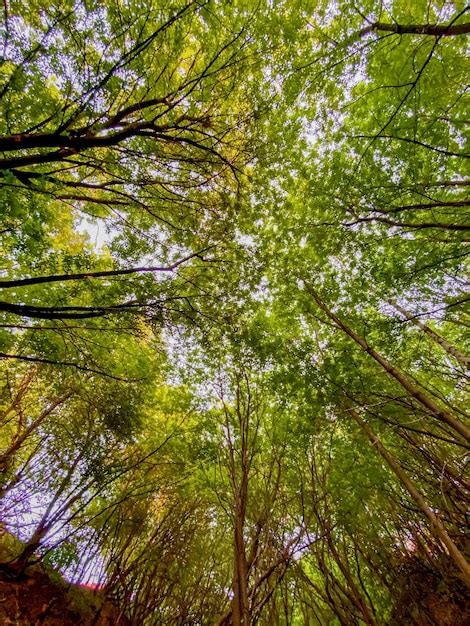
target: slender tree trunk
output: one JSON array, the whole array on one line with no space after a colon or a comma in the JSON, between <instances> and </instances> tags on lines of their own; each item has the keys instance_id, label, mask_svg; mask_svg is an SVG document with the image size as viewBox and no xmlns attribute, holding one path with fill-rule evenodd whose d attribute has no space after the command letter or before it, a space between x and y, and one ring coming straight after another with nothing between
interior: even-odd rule
<instances>
[{"instance_id":1,"label":"slender tree trunk","mask_svg":"<svg viewBox=\"0 0 470 626\"><path fill-rule=\"evenodd\" d=\"M46 508L41 519L37 525L33 533L21 552L10 564L10 569L17 574L23 573L29 563L31 558L41 545L44 538L50 530L54 523L60 516L63 511L69 506L79 499L87 487L71 498L67 500L66 504L61 506L51 517L51 514L60 498L67 488L76 469L82 458L80 453L69 468L66 475L62 480L53 497Z\"/></svg>"},{"instance_id":2,"label":"slender tree trunk","mask_svg":"<svg viewBox=\"0 0 470 626\"><path fill-rule=\"evenodd\" d=\"M245 405L242 401L242 394L239 384L237 387L235 407L232 413L224 403L224 407L226 430L226 441L229 453L228 464L229 479L232 487L233 505L233 579L232 584L233 596L231 614L231 623L235 626L249 626L251 622L248 582L248 569L246 544L244 534L246 519L250 470L250 449L256 442L250 438L250 421L251 413L250 396L248 380L245 378L247 385L247 400ZM238 421L239 441L237 445L230 433L234 418Z\"/></svg>"},{"instance_id":3,"label":"slender tree trunk","mask_svg":"<svg viewBox=\"0 0 470 626\"><path fill-rule=\"evenodd\" d=\"M250 622L250 618L248 594L248 577L247 572L246 549L243 534L243 526L241 518L239 516L235 523L234 540L234 580L233 591L234 593L232 618L233 626L249 626Z\"/></svg>"},{"instance_id":4,"label":"slender tree trunk","mask_svg":"<svg viewBox=\"0 0 470 626\"><path fill-rule=\"evenodd\" d=\"M352 408L346 409L367 436L373 445L409 493L424 515L428 518L430 525L430 529L433 536L445 546L450 556L462 573L461 577L470 588L470 565L450 537L441 520L427 504L424 498L410 478L390 452L384 447L380 440L365 420Z\"/></svg>"},{"instance_id":5,"label":"slender tree trunk","mask_svg":"<svg viewBox=\"0 0 470 626\"><path fill-rule=\"evenodd\" d=\"M44 526L39 526L23 549L20 555L11 563L10 568L15 574L19 575L23 573L29 564L32 556L35 554L42 542L47 532L48 528Z\"/></svg>"},{"instance_id":6,"label":"slender tree trunk","mask_svg":"<svg viewBox=\"0 0 470 626\"><path fill-rule=\"evenodd\" d=\"M68 390L67 392L53 399L50 403L40 414L22 433L15 436L10 445L0 456L0 471L6 472L11 464L12 457L20 448L33 431L37 429L46 418L60 405L73 395L74 390Z\"/></svg>"},{"instance_id":7,"label":"slender tree trunk","mask_svg":"<svg viewBox=\"0 0 470 626\"><path fill-rule=\"evenodd\" d=\"M369 354L389 375L397 380L408 392L413 397L438 419L443 421L462 436L465 440L470 440L470 429L462 422L446 410L437 405L433 399L413 385L406 375L393 365L384 357L376 351L360 336L353 330L338 318L326 305L311 286L304 281L305 288L318 305L335 325L349 336Z\"/></svg>"},{"instance_id":8,"label":"slender tree trunk","mask_svg":"<svg viewBox=\"0 0 470 626\"><path fill-rule=\"evenodd\" d=\"M0 417L1 421L5 420L11 412L16 411L20 409L23 398L28 391L30 385L37 373L38 368L33 366L23 378L19 384L17 390L16 396L11 403L8 408L6 408Z\"/></svg>"},{"instance_id":9,"label":"slender tree trunk","mask_svg":"<svg viewBox=\"0 0 470 626\"><path fill-rule=\"evenodd\" d=\"M369 607L363 598L352 576L347 563L344 562L334 544L334 539L328 536L328 543L331 553L339 568L346 580L350 595L351 595L353 602L363 616L365 623L369 626L377 626L377 623Z\"/></svg>"},{"instance_id":10,"label":"slender tree trunk","mask_svg":"<svg viewBox=\"0 0 470 626\"><path fill-rule=\"evenodd\" d=\"M399 304L394 301L389 301L389 303L409 321L419 328L444 350L458 361L465 368L470 369L470 356L467 356L453 346L436 332L434 331L428 326L415 317L409 312L401 307Z\"/></svg>"}]
</instances>

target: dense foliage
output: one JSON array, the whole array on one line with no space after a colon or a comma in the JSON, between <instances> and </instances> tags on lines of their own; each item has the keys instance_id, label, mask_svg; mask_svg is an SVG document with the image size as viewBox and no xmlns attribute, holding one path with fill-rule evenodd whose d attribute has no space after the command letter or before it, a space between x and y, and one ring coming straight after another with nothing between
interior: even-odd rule
<instances>
[{"instance_id":1,"label":"dense foliage","mask_svg":"<svg viewBox=\"0 0 470 626\"><path fill-rule=\"evenodd\" d=\"M271 2L208 0L32 0L28 3L6 0L0 32L0 291L0 523L7 532L0 565L3 576L20 577L34 562L58 569L73 582L96 585L134 625L363 624L465 624L470 620L468 526L469 479L465 472L470 434L465 398L469 367L466 263L469 227L468 213L468 8L460 1L278 0Z\"/></svg>"}]
</instances>

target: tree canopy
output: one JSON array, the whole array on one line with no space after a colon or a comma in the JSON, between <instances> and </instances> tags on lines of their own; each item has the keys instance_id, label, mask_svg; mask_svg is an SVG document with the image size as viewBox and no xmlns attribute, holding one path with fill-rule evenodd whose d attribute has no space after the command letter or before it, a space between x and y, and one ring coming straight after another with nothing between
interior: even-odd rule
<instances>
[{"instance_id":1,"label":"tree canopy","mask_svg":"<svg viewBox=\"0 0 470 626\"><path fill-rule=\"evenodd\" d=\"M118 607L123 625L252 625L466 625L470 618L468 521L469 479L466 467L470 435L467 392L470 367L467 264L469 233L468 6L456 1L211 0L32 0L28 3L5 0L0 28L0 469L1 577L18 579L38 564L79 584L92 584Z\"/></svg>"}]
</instances>

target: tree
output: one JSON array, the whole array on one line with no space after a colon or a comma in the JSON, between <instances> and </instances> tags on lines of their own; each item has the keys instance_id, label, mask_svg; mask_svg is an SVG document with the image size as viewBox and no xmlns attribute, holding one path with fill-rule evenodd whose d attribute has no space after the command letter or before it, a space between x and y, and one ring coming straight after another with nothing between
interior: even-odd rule
<instances>
[{"instance_id":1,"label":"tree","mask_svg":"<svg viewBox=\"0 0 470 626\"><path fill-rule=\"evenodd\" d=\"M250 47L245 15L230 8L213 13L207 2L150 3L145 6L110 1L95 9L83 4L40 3L30 12L14 1L5 8L4 56L2 94L3 123L0 129L4 254L3 263L6 273L1 281L4 343L3 357L82 365L103 326L111 331L140 333L143 320L160 326L197 316L207 298L204 274L215 246L223 241L240 170L249 155L250 87L243 79L255 76L256 66L249 61ZM90 245L90 232L107 232L101 251ZM74 358L68 359L56 344L64 344ZM29 348L31 338L38 338L35 352Z\"/></svg>"},{"instance_id":2,"label":"tree","mask_svg":"<svg viewBox=\"0 0 470 626\"><path fill-rule=\"evenodd\" d=\"M29 576L30 566L57 567L76 583L94 583L132 624L302 625L463 624L469 620L468 481L467 343L468 143L465 101L468 9L462 2L326 2L322 0L230 3L215 0L144 2L110 0L96 7L66 0L65 4L36 2L28 13L19 2L5 3L1 81L0 162L3 251L0 306L1 406L2 525L21 539L1 565L2 576Z\"/></svg>"}]
</instances>

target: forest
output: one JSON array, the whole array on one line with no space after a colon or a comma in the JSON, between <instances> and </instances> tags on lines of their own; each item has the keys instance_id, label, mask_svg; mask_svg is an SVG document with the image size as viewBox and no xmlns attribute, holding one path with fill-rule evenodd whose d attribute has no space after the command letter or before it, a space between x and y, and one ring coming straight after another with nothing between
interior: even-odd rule
<instances>
[{"instance_id":1,"label":"forest","mask_svg":"<svg viewBox=\"0 0 470 626\"><path fill-rule=\"evenodd\" d=\"M457 0L4 0L0 15L0 622L6 624L161 626L464 626L470 623L469 451L468 386L470 365L467 260L470 231L469 160L469 5ZM94 610L70 621L56 596L39 598L32 576L48 578L95 599ZM33 616L19 600L27 586L41 607ZM15 588L14 615L6 596Z\"/></svg>"}]
</instances>

